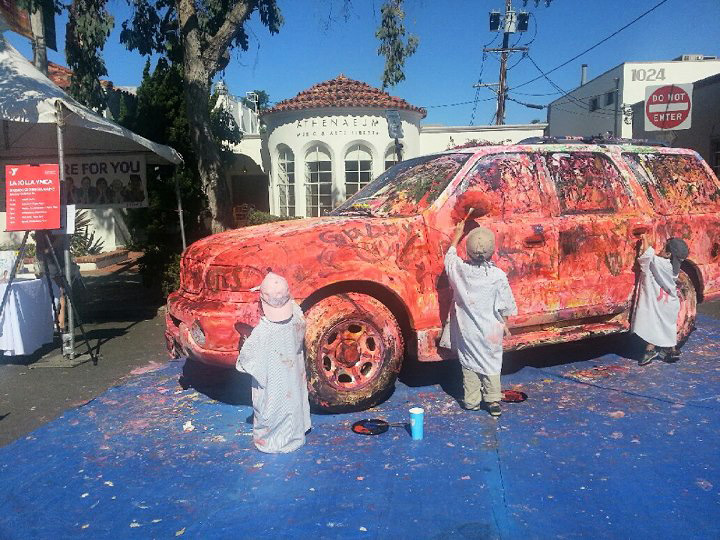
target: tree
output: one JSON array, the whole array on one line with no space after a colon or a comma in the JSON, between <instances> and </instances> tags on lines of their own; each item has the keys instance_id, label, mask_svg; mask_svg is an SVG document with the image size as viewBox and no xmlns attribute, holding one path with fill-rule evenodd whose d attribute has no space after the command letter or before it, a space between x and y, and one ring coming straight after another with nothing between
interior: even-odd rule
<instances>
[{"instance_id":1,"label":"tree","mask_svg":"<svg viewBox=\"0 0 720 540\"><path fill-rule=\"evenodd\" d=\"M66 30L65 50L68 64L72 72L70 94L83 104L100 111L106 108L106 98L105 93L98 78L107 75L107 70L101 52L113 26L114 19L105 8L105 0L73 0L69 7L69 15Z\"/></svg>"},{"instance_id":2,"label":"tree","mask_svg":"<svg viewBox=\"0 0 720 540\"><path fill-rule=\"evenodd\" d=\"M133 13L130 19L123 22L120 40L130 49L145 55L157 53L165 57L172 63L182 66L182 85L191 144L197 159L196 165L212 218L212 230L217 233L231 225L231 205L227 184L222 171L221 151L217 139L213 138L210 101L210 88L213 77L229 63L231 51L237 47L247 51L249 38L244 26L255 12L259 13L261 22L275 35L284 21L275 0L132 0ZM76 43L67 43L68 48L77 47L77 51L68 54L68 61L73 72L73 84L86 95L85 103L97 88L95 81L106 72L100 53L113 21L105 9L106 0L73 0L68 25L68 39L76 39Z\"/></svg>"},{"instance_id":3,"label":"tree","mask_svg":"<svg viewBox=\"0 0 720 540\"><path fill-rule=\"evenodd\" d=\"M272 34L278 32L283 20L275 0L135 0L132 19L124 22L120 40L132 50L137 50L142 54L156 53L175 55L181 60L185 102L192 146L197 158L197 167L212 218L212 230L217 233L231 225L231 204L227 184L222 171L220 148L212 133L210 109L210 86L214 75L228 64L231 50L238 46L244 51L249 47L245 24L256 10L262 22Z\"/></svg>"},{"instance_id":4,"label":"tree","mask_svg":"<svg viewBox=\"0 0 720 540\"><path fill-rule=\"evenodd\" d=\"M403 22L405 15L403 8L403 0L387 0L381 8L381 23L375 34L380 41L380 45L377 54L385 57L385 65L382 77L382 90L394 86L405 79L404 66L407 59L417 50L419 39L411 33L405 42L406 31Z\"/></svg>"}]
</instances>

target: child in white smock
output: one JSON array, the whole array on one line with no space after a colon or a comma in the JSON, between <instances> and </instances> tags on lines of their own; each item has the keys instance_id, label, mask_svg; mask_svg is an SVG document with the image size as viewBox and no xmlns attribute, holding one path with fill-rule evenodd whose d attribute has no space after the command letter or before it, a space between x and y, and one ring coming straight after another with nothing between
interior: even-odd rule
<instances>
[{"instance_id":1,"label":"child in white smock","mask_svg":"<svg viewBox=\"0 0 720 540\"><path fill-rule=\"evenodd\" d=\"M501 394L500 376L502 365L503 335L509 333L504 318L517 313L516 304L506 274L490 261L495 249L494 232L480 226L467 234L466 251L469 259L467 263L459 257L456 249L464 230L465 220L457 225L454 238L445 258L445 269L454 294L450 317L450 341L459 358L462 367L464 394L464 408L471 410L480 410L484 403L491 416L501 416L500 402Z\"/></svg>"},{"instance_id":2,"label":"child in white smock","mask_svg":"<svg viewBox=\"0 0 720 540\"><path fill-rule=\"evenodd\" d=\"M260 321L240 349L236 364L236 370L250 374L253 378L252 390L253 416L253 441L258 450L269 453L286 453L297 449L305 443L305 434L311 427L305 366L303 350L304 345L305 321L301 310L291 297L287 282L282 276L269 272L259 287L251 290L259 290L263 314Z\"/></svg>"},{"instance_id":3,"label":"child in white smock","mask_svg":"<svg viewBox=\"0 0 720 540\"><path fill-rule=\"evenodd\" d=\"M647 246L644 235L641 240L641 255L637 258L641 273L635 312L632 323L632 331L647 342L646 352L638 365L646 365L657 359L668 361L678 360L677 343L677 320L680 307L676 283L682 261L686 259L689 252L687 244L681 238L673 237L668 240L663 251L656 255L653 247Z\"/></svg>"}]
</instances>

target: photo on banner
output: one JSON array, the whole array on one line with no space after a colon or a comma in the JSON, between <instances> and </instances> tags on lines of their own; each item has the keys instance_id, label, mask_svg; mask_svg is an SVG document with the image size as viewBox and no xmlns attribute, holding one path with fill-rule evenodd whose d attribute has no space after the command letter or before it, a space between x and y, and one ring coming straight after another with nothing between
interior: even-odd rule
<instances>
[{"instance_id":1,"label":"photo on banner","mask_svg":"<svg viewBox=\"0 0 720 540\"><path fill-rule=\"evenodd\" d=\"M103 156L65 157L65 178L68 188L68 204L75 204L77 208L83 209L104 208L136 208L148 206L145 155L122 156L107 155Z\"/></svg>"}]
</instances>

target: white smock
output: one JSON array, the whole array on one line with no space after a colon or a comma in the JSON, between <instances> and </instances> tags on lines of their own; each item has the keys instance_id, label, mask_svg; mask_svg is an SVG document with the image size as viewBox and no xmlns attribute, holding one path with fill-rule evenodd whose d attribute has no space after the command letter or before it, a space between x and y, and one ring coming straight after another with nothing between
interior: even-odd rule
<instances>
[{"instance_id":1,"label":"white smock","mask_svg":"<svg viewBox=\"0 0 720 540\"><path fill-rule=\"evenodd\" d=\"M677 294L676 275L673 274L672 265L670 260L656 255L653 247L648 247L646 251L638 257L641 274L635 313L632 324L632 331L649 343L661 347L671 347L677 344L677 320L680 307L680 301Z\"/></svg>"},{"instance_id":2,"label":"white smock","mask_svg":"<svg viewBox=\"0 0 720 540\"><path fill-rule=\"evenodd\" d=\"M286 453L297 449L305 443L305 434L311 427L306 374L303 350L305 329L305 321L300 307L293 302L293 316L286 322L273 322L263 317L240 349L236 364L236 370L250 374L253 378L252 399L254 412L253 439L258 450L269 453Z\"/></svg>"},{"instance_id":3,"label":"white smock","mask_svg":"<svg viewBox=\"0 0 720 540\"><path fill-rule=\"evenodd\" d=\"M445 267L454 295L450 316L450 340L462 366L477 373L488 375L500 374L502 365L504 318L517 313L515 300L506 275L501 269L490 263L482 265L468 264L459 257L455 247L450 247L445 257Z\"/></svg>"}]
</instances>

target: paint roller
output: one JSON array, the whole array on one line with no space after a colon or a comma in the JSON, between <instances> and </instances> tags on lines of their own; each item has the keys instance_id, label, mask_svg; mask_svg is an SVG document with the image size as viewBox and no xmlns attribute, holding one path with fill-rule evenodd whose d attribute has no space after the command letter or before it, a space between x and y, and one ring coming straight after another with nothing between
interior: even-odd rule
<instances>
[{"instance_id":1,"label":"paint roller","mask_svg":"<svg viewBox=\"0 0 720 540\"><path fill-rule=\"evenodd\" d=\"M490 214L494 206L486 193L478 189L470 189L466 191L457 198L454 208L453 215L456 221L465 220L471 217L481 217Z\"/></svg>"}]
</instances>

